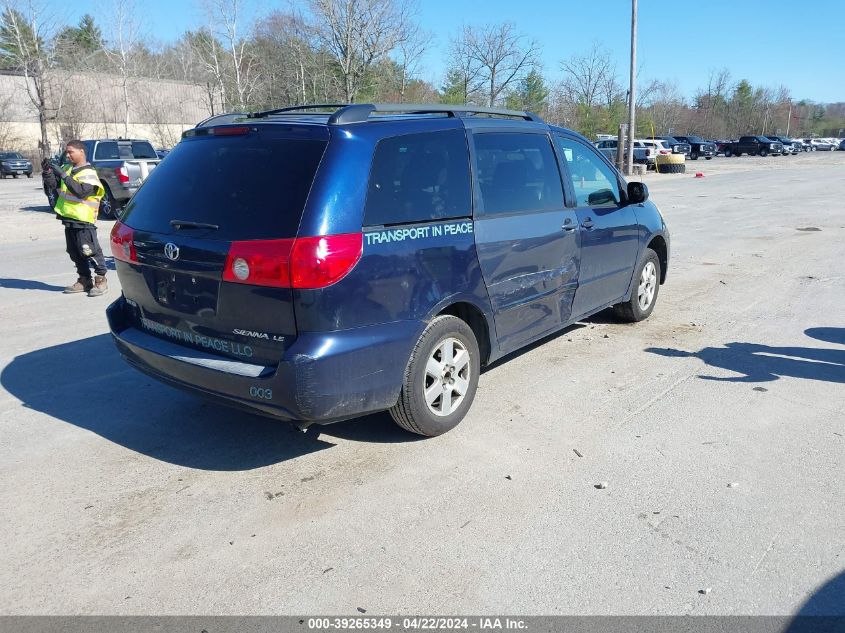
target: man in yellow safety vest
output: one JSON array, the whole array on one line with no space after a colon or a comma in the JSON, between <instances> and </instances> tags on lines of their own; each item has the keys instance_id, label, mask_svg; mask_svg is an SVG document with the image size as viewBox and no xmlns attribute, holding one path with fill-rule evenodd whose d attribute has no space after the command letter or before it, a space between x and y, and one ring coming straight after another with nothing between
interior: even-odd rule
<instances>
[{"instance_id":1,"label":"man in yellow safety vest","mask_svg":"<svg viewBox=\"0 0 845 633\"><path fill-rule=\"evenodd\" d=\"M71 139L65 147L69 163L60 168L46 162L42 166L45 186L57 189L55 212L64 224L67 250L77 269L78 279L74 284L63 289L66 294L86 292L89 297L101 296L109 292L106 277L107 270L103 253L98 241L96 223L100 201L106 192L94 168L88 163L83 142ZM93 261L95 276L92 280L89 261Z\"/></svg>"}]
</instances>

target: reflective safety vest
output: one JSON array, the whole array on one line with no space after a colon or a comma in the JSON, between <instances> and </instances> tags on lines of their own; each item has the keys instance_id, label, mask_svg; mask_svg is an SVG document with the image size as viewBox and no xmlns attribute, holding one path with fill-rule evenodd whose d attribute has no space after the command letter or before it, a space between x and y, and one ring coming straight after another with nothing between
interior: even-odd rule
<instances>
[{"instance_id":1,"label":"reflective safety vest","mask_svg":"<svg viewBox=\"0 0 845 633\"><path fill-rule=\"evenodd\" d=\"M61 216L70 219L94 224L98 214L100 202L104 195L105 191L93 167L86 165L75 174L70 177L79 182L94 185L97 190L90 196L81 200L69 191L63 179L60 183L55 211ZM71 174L73 165L65 165L65 173Z\"/></svg>"}]
</instances>

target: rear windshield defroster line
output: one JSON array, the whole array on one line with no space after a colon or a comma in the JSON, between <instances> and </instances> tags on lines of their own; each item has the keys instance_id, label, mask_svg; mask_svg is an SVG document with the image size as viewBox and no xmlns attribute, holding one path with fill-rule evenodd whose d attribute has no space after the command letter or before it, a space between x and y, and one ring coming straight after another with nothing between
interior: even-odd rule
<instances>
[{"instance_id":1,"label":"rear windshield defroster line","mask_svg":"<svg viewBox=\"0 0 845 633\"><path fill-rule=\"evenodd\" d=\"M175 219L188 223L218 226L213 239L232 240L268 239L295 237L312 183L327 144L325 140L270 138L255 134L215 138L207 137L182 140L156 169L126 207L122 221L137 230L168 234L179 230L170 223Z\"/></svg>"}]
</instances>

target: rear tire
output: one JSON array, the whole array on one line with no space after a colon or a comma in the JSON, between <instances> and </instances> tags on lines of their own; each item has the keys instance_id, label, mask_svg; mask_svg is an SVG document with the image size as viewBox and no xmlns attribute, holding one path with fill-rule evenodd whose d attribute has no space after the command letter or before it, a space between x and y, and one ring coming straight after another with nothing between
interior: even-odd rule
<instances>
[{"instance_id":1,"label":"rear tire","mask_svg":"<svg viewBox=\"0 0 845 633\"><path fill-rule=\"evenodd\" d=\"M438 436L454 428L464 417L469 409L476 394L480 369L480 351L473 330L462 320L450 314L435 318L424 330L413 349L406 369L398 402L388 411L394 421L405 430L428 437Z\"/></svg>"},{"instance_id":2,"label":"rear tire","mask_svg":"<svg viewBox=\"0 0 845 633\"><path fill-rule=\"evenodd\" d=\"M634 283L629 300L613 306L614 312L619 319L629 322L639 322L649 317L652 312L657 301L661 277L660 262L656 252L647 248L633 278Z\"/></svg>"},{"instance_id":3,"label":"rear tire","mask_svg":"<svg viewBox=\"0 0 845 633\"><path fill-rule=\"evenodd\" d=\"M120 208L112 195L107 185L105 188L105 193L100 203L99 214L102 217L118 220Z\"/></svg>"}]
</instances>

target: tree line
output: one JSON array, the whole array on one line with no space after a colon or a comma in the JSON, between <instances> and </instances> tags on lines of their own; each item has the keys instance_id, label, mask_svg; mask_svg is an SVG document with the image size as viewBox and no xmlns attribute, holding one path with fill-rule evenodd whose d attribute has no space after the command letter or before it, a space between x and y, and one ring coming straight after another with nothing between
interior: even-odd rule
<instances>
[{"instance_id":1,"label":"tree line","mask_svg":"<svg viewBox=\"0 0 845 633\"><path fill-rule=\"evenodd\" d=\"M301 7L255 15L248 0L197 0L205 20L174 41L155 45L142 29L138 6L128 0L114 4L109 15L97 18L86 14L73 26L51 18L46 1L6 2L0 20L0 70L24 75L28 99L39 116L42 152L49 152L48 123L71 119L68 73L107 73L116 78L122 97L121 112L126 130L129 125L130 85L140 78L178 80L201 86L210 113L260 110L301 103L416 102L497 106L534 111L552 123L572 128L592 139L598 133L614 133L627 116L627 85L608 51L598 44L557 62L560 79L551 82L542 64L542 45L521 32L515 23L465 25L448 40L446 72L438 86L424 79L423 58L432 47L436 36L420 27L416 0L305 0ZM672 81L638 79L637 104L638 135L684 133L724 139L748 133L837 135L845 125L845 104L822 104L793 100L787 88L755 86L745 79L734 79L726 69L711 72L708 83L688 99Z\"/></svg>"}]
</instances>

